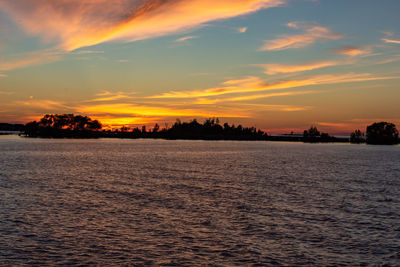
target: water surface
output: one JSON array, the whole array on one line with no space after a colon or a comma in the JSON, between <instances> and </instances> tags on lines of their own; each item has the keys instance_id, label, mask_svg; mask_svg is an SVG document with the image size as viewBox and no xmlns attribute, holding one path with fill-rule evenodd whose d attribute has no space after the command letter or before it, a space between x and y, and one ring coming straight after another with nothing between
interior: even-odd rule
<instances>
[{"instance_id":1,"label":"water surface","mask_svg":"<svg viewBox=\"0 0 400 267\"><path fill-rule=\"evenodd\" d=\"M113 139L77 140L33 139L2 136L0 142L0 265L161 265L195 266L200 265L234 266L259 265L266 266L321 265L379 265L398 266L400 262L400 147L335 144L312 144L269 142L128 140Z\"/></svg>"}]
</instances>

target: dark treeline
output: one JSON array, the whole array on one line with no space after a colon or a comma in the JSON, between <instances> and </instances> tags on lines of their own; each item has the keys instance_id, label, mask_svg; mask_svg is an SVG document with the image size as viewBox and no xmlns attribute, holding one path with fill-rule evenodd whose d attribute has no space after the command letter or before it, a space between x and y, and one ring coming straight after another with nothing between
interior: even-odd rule
<instances>
[{"instance_id":1,"label":"dark treeline","mask_svg":"<svg viewBox=\"0 0 400 267\"><path fill-rule=\"evenodd\" d=\"M4 123L0 123L0 131L13 131L20 132L24 131L25 127L23 124L14 124Z\"/></svg>"},{"instance_id":2,"label":"dark treeline","mask_svg":"<svg viewBox=\"0 0 400 267\"><path fill-rule=\"evenodd\" d=\"M377 144L399 144L399 134L394 124L385 122L375 123L367 127L365 135L361 130L356 130L351 134L350 138L341 138L330 136L329 134L321 132L313 125L301 135L292 134L288 135L272 136L261 130L254 127L244 127L241 125L229 125L228 123L220 124L218 119L212 118L208 119L201 123L194 119L188 122L182 122L178 119L171 127L160 128L158 124L149 130L145 126L133 128L122 127L115 130L103 130L100 122L85 116L69 114L57 115L46 115L40 120L27 123L24 128L24 135L28 137L72 138L99 138L103 137L116 138L151 138L174 139L205 140L257 140L280 141L291 141L315 143L326 142L343 142Z\"/></svg>"},{"instance_id":3,"label":"dark treeline","mask_svg":"<svg viewBox=\"0 0 400 267\"><path fill-rule=\"evenodd\" d=\"M195 119L189 122L182 122L178 119L170 128L166 127L161 130L157 123L153 128L148 130L146 126L138 127L131 129L126 127L116 130L102 130L102 124L96 120L92 120L88 117L84 116L70 114L56 115L46 115L38 122L34 121L25 125L24 136L34 137L69 138L67 137L86 138L113 137L118 138L153 138L176 139L193 139L216 140L266 140L268 136L266 133L253 127L247 127L231 125L227 123L220 125L218 119L211 118L206 120L201 124Z\"/></svg>"}]
</instances>

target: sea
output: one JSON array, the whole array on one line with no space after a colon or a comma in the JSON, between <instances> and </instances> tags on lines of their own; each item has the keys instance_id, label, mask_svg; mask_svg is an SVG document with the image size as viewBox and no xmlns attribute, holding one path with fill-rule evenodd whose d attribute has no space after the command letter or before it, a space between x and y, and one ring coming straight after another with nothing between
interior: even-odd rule
<instances>
[{"instance_id":1,"label":"sea","mask_svg":"<svg viewBox=\"0 0 400 267\"><path fill-rule=\"evenodd\" d=\"M400 266L400 146L382 146L339 144L315 144L257 141L202 141L131 139L36 139L13 136L0 136L0 266Z\"/></svg>"}]
</instances>

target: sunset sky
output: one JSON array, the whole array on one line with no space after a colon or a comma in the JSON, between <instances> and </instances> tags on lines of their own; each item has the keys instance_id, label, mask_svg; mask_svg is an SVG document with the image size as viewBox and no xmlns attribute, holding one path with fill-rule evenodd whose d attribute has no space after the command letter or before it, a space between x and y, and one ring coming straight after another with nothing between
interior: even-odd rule
<instances>
[{"instance_id":1,"label":"sunset sky","mask_svg":"<svg viewBox=\"0 0 400 267\"><path fill-rule=\"evenodd\" d=\"M330 133L346 133L374 122L384 120L400 125L400 0L126 0L0 0L0 122L26 123L48 113L70 113L87 115L113 127L160 124L171 123L177 118L184 120L218 117L220 121L257 127L272 133L299 132L313 125Z\"/></svg>"}]
</instances>

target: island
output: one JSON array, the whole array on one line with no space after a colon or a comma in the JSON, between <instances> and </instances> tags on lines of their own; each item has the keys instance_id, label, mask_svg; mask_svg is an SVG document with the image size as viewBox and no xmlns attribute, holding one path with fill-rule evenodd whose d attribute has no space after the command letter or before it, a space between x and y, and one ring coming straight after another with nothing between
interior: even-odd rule
<instances>
[{"instance_id":1,"label":"island","mask_svg":"<svg viewBox=\"0 0 400 267\"><path fill-rule=\"evenodd\" d=\"M22 136L29 137L54 138L136 138L173 139L200 140L236 140L259 141L282 141L316 143L334 143L336 142L361 144L363 143L379 145L393 145L399 143L399 133L394 124L387 122L380 122L367 126L365 135L360 129L355 130L349 137L336 137L319 131L316 126L311 126L308 130L304 130L303 134L270 135L262 130L252 127L247 127L226 123L221 125L218 118L210 118L201 123L196 119L186 122L177 119L175 123L170 127L161 128L157 123L151 129L147 129L146 126L131 128L123 127L111 130L103 128L102 124L98 120L94 120L87 116L70 114L46 114L38 121L32 121L23 126L18 126Z\"/></svg>"}]
</instances>

